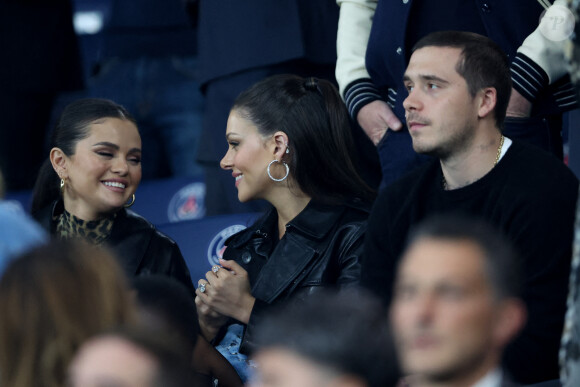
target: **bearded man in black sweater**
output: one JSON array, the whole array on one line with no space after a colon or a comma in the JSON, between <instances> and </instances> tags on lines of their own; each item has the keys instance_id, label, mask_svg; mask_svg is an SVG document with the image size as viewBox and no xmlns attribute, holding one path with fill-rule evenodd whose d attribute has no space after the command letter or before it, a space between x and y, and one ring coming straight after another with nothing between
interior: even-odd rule
<instances>
[{"instance_id":1,"label":"bearded man in black sweater","mask_svg":"<svg viewBox=\"0 0 580 387\"><path fill-rule=\"evenodd\" d=\"M403 103L414 150L419 153L434 156L433 161L409 174L383 191L377 199L369 220L362 271L362 284L377 293L388 303L391 297L394 273L410 229L424 218L439 213L457 212L485 219L504 233L515 245L523 261L523 296L529 315L527 326L505 353L503 366L516 382L531 383L558 378L558 351L565 312L571 258L574 215L578 192L578 180L559 160L537 148L504 137L501 132L511 91L510 69L506 56L497 45L487 38L473 33L448 31L430 34L416 44L403 79L409 94Z\"/></svg>"}]
</instances>

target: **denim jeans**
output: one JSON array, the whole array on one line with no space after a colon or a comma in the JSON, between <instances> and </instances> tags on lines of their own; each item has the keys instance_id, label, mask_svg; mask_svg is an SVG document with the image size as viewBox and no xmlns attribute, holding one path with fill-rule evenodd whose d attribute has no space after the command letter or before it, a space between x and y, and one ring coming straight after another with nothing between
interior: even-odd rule
<instances>
[{"instance_id":1,"label":"denim jeans","mask_svg":"<svg viewBox=\"0 0 580 387\"><path fill-rule=\"evenodd\" d=\"M253 362L248 359L246 355L239 353L239 351L243 335L243 326L240 324L233 324L228 327L227 332L222 340L216 347L216 348L233 366L244 383L251 379L254 366Z\"/></svg>"},{"instance_id":2,"label":"denim jeans","mask_svg":"<svg viewBox=\"0 0 580 387\"><path fill-rule=\"evenodd\" d=\"M157 178L171 176L186 176L198 178L203 177L203 171L196 161L196 156L201 130L204 101L196 79L197 61L195 57L143 57L134 59L112 58L101 65L98 73L88 80L88 95L94 97L108 98L124 106L136 119L142 139L143 159L143 178Z\"/></svg>"}]
</instances>

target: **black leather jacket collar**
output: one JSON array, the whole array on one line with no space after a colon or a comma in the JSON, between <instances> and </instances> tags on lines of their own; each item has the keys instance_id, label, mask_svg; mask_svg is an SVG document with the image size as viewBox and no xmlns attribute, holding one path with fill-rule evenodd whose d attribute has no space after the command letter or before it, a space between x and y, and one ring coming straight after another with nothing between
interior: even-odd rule
<instances>
[{"instance_id":1,"label":"black leather jacket collar","mask_svg":"<svg viewBox=\"0 0 580 387\"><path fill-rule=\"evenodd\" d=\"M273 208L253 225L229 238L226 242L227 247L223 258L237 261L248 273L252 294L256 299L242 342L241 352L251 351L253 344L253 331L260 318L272 305L290 298L305 297L324 287L344 287L358 285L360 276L360 256L362 252L368 207L358 203L345 205L329 206L312 201L297 217L287 224L286 232L283 238L277 242L275 248L271 249L273 242L270 238L277 238L277 214Z\"/></svg>"},{"instance_id":2,"label":"black leather jacket collar","mask_svg":"<svg viewBox=\"0 0 580 387\"><path fill-rule=\"evenodd\" d=\"M337 206L327 205L311 200L304 210L287 224L287 230L292 229L303 235L308 239L319 240L325 237L329 233L343 213L336 210ZM268 236L268 232L276 227L277 221L277 216L275 208L271 208L265 215L256 221L253 225L242 231L233 235L226 240L225 245L237 248L247 243L251 238L261 238ZM370 208L357 199L343 206L346 208L356 209L369 214Z\"/></svg>"},{"instance_id":3,"label":"black leather jacket collar","mask_svg":"<svg viewBox=\"0 0 580 387\"><path fill-rule=\"evenodd\" d=\"M122 268L129 278L137 275L150 274L161 274L170 276L186 285L193 295L195 290L191 281L190 274L182 255L176 243L170 238L158 231L148 220L129 210L121 209L117 213L110 235L105 241L106 245L114 251ZM47 230L52 236L55 232L56 224L52 220L54 216L60 214L64 209L63 201L59 200L37 212L33 215L43 228Z\"/></svg>"}]
</instances>

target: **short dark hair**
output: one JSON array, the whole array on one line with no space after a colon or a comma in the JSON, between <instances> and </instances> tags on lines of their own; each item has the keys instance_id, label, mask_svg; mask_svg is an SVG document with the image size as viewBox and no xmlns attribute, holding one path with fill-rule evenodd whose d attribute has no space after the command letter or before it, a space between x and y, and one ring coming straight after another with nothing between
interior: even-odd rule
<instances>
[{"instance_id":1,"label":"short dark hair","mask_svg":"<svg viewBox=\"0 0 580 387\"><path fill-rule=\"evenodd\" d=\"M302 191L311 197L327 203L336 203L357 197L363 199L372 200L374 196L371 190L357 173L353 159L355 153L347 109L334 85L327 80L282 74L273 76L262 80L240 94L235 101L232 110L255 125L262 136L273 135L277 130L288 134L290 152L281 159L288 163L291 174Z\"/></svg>"},{"instance_id":2,"label":"short dark hair","mask_svg":"<svg viewBox=\"0 0 580 387\"><path fill-rule=\"evenodd\" d=\"M369 387L391 386L396 384L400 376L398 364L390 331L387 310L377 298L366 291L353 289L339 292L326 289L304 299L300 298L283 306L263 320L256 332L257 351L269 348L280 348L285 349L338 373L357 376L364 380Z\"/></svg>"},{"instance_id":3,"label":"short dark hair","mask_svg":"<svg viewBox=\"0 0 580 387\"><path fill-rule=\"evenodd\" d=\"M455 214L435 215L418 224L410 233L407 249L414 243L422 239L464 240L474 243L482 250L485 261L484 265L491 286L497 299L520 298L522 289L521 280L521 265L519 257L510 241L506 238L502 232L482 219L462 214Z\"/></svg>"},{"instance_id":4,"label":"short dark hair","mask_svg":"<svg viewBox=\"0 0 580 387\"><path fill-rule=\"evenodd\" d=\"M146 321L140 321L145 327L153 329L166 336L168 340L174 341L173 345L176 349L180 349L186 358L190 359L197 341L200 330L194 299L191 293L184 285L173 278L156 274L135 277L132 281L132 287L136 291L137 311L152 314L161 321L161 327L157 326L153 327ZM138 313L138 317L142 317L142 313Z\"/></svg>"},{"instance_id":5,"label":"short dark hair","mask_svg":"<svg viewBox=\"0 0 580 387\"><path fill-rule=\"evenodd\" d=\"M496 105L494 110L496 125L501 130L503 126L510 97L512 85L510 67L507 56L497 44L487 37L475 33L462 31L438 31L425 36L416 43L412 51L431 46L440 47L449 47L461 49L462 58L457 63L456 70L466 81L470 93L472 97L479 91L487 87L492 87L496 89L497 97Z\"/></svg>"},{"instance_id":6,"label":"short dark hair","mask_svg":"<svg viewBox=\"0 0 580 387\"><path fill-rule=\"evenodd\" d=\"M116 118L130 121L136 125L136 121L124 107L108 99L96 98L84 98L72 102L65 107L51 135L50 148L58 147L68 156L74 155L77 143L90 135L90 124L98 120L109 118ZM48 157L40 169L34 186L31 210L33 214L60 197L59 178L52 166Z\"/></svg>"}]
</instances>

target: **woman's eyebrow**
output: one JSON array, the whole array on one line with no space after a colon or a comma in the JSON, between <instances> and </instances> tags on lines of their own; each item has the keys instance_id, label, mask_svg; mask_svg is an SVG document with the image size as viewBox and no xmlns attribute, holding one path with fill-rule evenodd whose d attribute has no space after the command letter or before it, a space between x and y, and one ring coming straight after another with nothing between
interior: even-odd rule
<instances>
[{"instance_id":1,"label":"woman's eyebrow","mask_svg":"<svg viewBox=\"0 0 580 387\"><path fill-rule=\"evenodd\" d=\"M117 150L121 148L116 144L104 141L105 142L100 142L93 144L93 148L95 146L104 146L111 147Z\"/></svg>"},{"instance_id":2,"label":"woman's eyebrow","mask_svg":"<svg viewBox=\"0 0 580 387\"><path fill-rule=\"evenodd\" d=\"M118 150L121 148L116 144L104 141L102 142L100 142L93 144L93 147L98 146L105 146L110 147L116 150ZM131 148L129 151L129 153L133 153L137 152L141 153L143 151L139 148Z\"/></svg>"}]
</instances>

